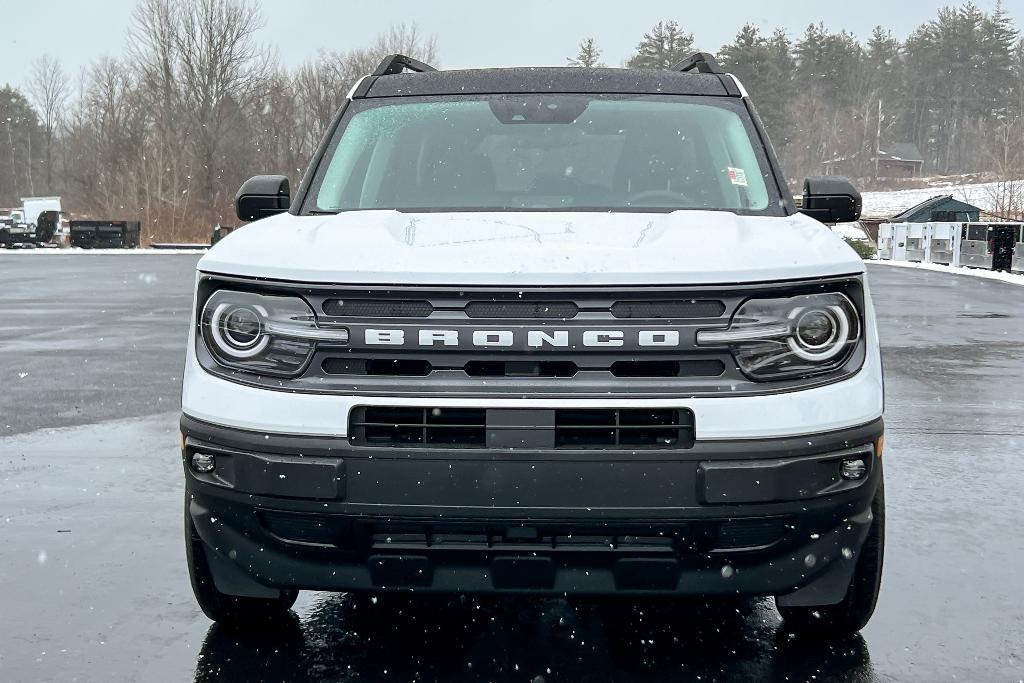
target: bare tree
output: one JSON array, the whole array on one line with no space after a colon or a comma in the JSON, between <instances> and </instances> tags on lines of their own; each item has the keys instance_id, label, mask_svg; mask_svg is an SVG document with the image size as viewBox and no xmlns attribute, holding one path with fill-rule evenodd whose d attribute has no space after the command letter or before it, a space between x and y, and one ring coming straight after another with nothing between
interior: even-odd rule
<instances>
[{"instance_id":1,"label":"bare tree","mask_svg":"<svg viewBox=\"0 0 1024 683\"><path fill-rule=\"evenodd\" d=\"M32 63L29 80L26 87L29 96L39 115L44 136L46 172L46 192L53 192L53 146L55 135L64 115L64 108L69 95L69 81L58 60L48 55L44 55Z\"/></svg>"},{"instance_id":2,"label":"bare tree","mask_svg":"<svg viewBox=\"0 0 1024 683\"><path fill-rule=\"evenodd\" d=\"M316 57L308 60L298 69L294 76L294 84L301 144L304 153L311 154L341 105L350 86L345 69L338 66L344 62L344 58L338 54L321 50Z\"/></svg>"},{"instance_id":3,"label":"bare tree","mask_svg":"<svg viewBox=\"0 0 1024 683\"><path fill-rule=\"evenodd\" d=\"M191 178L190 150L182 138L183 119L179 79L178 32L180 28L180 4L174 0L140 0L133 13L128 45L128 58L134 67L139 85L138 102L145 112L149 129L147 144L141 152L140 172L142 177L143 220L148 227L157 227L176 235L178 222L185 218L189 209Z\"/></svg>"},{"instance_id":4,"label":"bare tree","mask_svg":"<svg viewBox=\"0 0 1024 683\"><path fill-rule=\"evenodd\" d=\"M436 66L438 55L437 40L435 35L423 35L415 23L410 24L400 23L391 25L388 30L380 34L370 52L374 53L375 61L389 54L399 53Z\"/></svg>"},{"instance_id":5,"label":"bare tree","mask_svg":"<svg viewBox=\"0 0 1024 683\"><path fill-rule=\"evenodd\" d=\"M402 24L394 25L378 36L371 47L342 52L320 51L316 58L308 60L295 74L295 89L303 131L302 141L310 154L330 123L349 90L363 76L371 72L386 55L398 53L435 65L438 59L437 38L433 35L423 35L416 24Z\"/></svg>"},{"instance_id":6,"label":"bare tree","mask_svg":"<svg viewBox=\"0 0 1024 683\"><path fill-rule=\"evenodd\" d=\"M263 25L258 5L250 0L177 0L180 25L175 37L178 54L181 97L195 155L196 169L200 178L199 188L202 199L210 203L217 202L218 194L215 179L219 172L221 141L233 126L243 125L238 116L240 108L252 102L255 96L266 82L270 61L268 52L255 41L255 33Z\"/></svg>"},{"instance_id":7,"label":"bare tree","mask_svg":"<svg viewBox=\"0 0 1024 683\"><path fill-rule=\"evenodd\" d=\"M368 47L341 52L321 52L294 72L286 71L256 38L261 22L257 0L139 0L133 15L125 58L99 60L83 72L56 144L65 161L58 168L68 186L69 200L77 212L144 220L146 240L194 241L208 238L211 222L226 220L231 213L229 199L243 179L256 172L284 172L298 176L356 80L373 69L385 54L399 52L427 61L437 61L436 38L424 35L415 25L396 25L376 38ZM2 143L21 154L27 147L15 125L12 139ZM31 146L41 149L42 135Z\"/></svg>"}]
</instances>

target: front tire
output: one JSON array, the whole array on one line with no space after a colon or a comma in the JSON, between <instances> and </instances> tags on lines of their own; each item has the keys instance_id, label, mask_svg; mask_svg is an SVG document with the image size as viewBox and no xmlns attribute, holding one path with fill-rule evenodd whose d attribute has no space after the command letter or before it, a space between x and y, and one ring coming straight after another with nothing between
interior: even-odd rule
<instances>
[{"instance_id":1,"label":"front tire","mask_svg":"<svg viewBox=\"0 0 1024 683\"><path fill-rule=\"evenodd\" d=\"M256 598L235 596L223 593L217 589L207 561L205 547L197 532L188 512L188 502L186 498L185 513L185 536L186 556L192 588L196 600L205 615L216 623L236 628L257 626L283 621L299 595L297 590L283 590L278 598Z\"/></svg>"},{"instance_id":2,"label":"front tire","mask_svg":"<svg viewBox=\"0 0 1024 683\"><path fill-rule=\"evenodd\" d=\"M867 537L860 550L855 571L845 598L839 603L834 605L799 607L778 606L778 610L783 618L784 627L802 634L820 634L829 636L853 634L862 629L869 621L875 609L880 588L884 553L885 519L884 485L879 483L879 488L872 502L872 521Z\"/></svg>"}]
</instances>

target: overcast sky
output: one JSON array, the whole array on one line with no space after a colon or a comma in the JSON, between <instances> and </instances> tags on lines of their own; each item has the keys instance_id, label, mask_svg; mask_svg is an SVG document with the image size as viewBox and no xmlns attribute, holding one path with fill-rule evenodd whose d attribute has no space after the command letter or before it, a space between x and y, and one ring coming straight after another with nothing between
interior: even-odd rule
<instances>
[{"instance_id":1,"label":"overcast sky","mask_svg":"<svg viewBox=\"0 0 1024 683\"><path fill-rule=\"evenodd\" d=\"M660 19L673 19L695 34L698 47L713 51L732 38L743 23L750 21L766 30L781 26L797 37L811 21L823 21L830 29L847 29L864 39L875 24L884 26L902 38L924 21L934 17L939 6L962 3L958 0L739 0L510 0L388 0L384 2L329 0L262 0L265 23L260 39L276 48L284 64L295 66L321 48L341 50L363 46L391 23L415 21L424 32L437 35L443 67L563 65L582 37L593 36L603 51L603 60L615 67L628 57L645 31ZM23 86L32 60L47 52L58 57L73 76L99 54L120 55L135 0L0 0L0 46L0 82ZM1004 4L1019 25L1024 26L1024 0L1004 0ZM995 7L996 0L975 0L987 12Z\"/></svg>"}]
</instances>

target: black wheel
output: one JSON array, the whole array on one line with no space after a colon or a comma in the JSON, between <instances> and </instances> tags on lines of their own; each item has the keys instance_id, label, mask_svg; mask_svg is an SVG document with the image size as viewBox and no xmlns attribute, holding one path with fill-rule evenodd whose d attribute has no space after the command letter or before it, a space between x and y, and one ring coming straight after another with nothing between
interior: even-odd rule
<instances>
[{"instance_id":1,"label":"black wheel","mask_svg":"<svg viewBox=\"0 0 1024 683\"><path fill-rule=\"evenodd\" d=\"M804 634L843 635L856 633L866 625L874 612L880 588L884 553L885 519L884 485L880 484L872 504L873 519L866 539L860 551L851 584L843 601L834 605L802 607L778 607L786 628Z\"/></svg>"},{"instance_id":2,"label":"black wheel","mask_svg":"<svg viewBox=\"0 0 1024 683\"><path fill-rule=\"evenodd\" d=\"M205 615L217 623L232 627L253 627L275 622L283 622L297 598L298 590L281 591L279 598L257 598L233 596L223 593L216 588L207 562L205 548L188 513L188 502L186 498L185 519L185 537L186 555L191 583L196 600Z\"/></svg>"}]
</instances>

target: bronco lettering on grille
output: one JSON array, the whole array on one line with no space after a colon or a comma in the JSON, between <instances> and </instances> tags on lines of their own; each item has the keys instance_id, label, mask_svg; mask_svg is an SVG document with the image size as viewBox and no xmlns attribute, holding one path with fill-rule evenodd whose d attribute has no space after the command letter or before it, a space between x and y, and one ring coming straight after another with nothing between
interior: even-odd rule
<instances>
[{"instance_id":1,"label":"bronco lettering on grille","mask_svg":"<svg viewBox=\"0 0 1024 683\"><path fill-rule=\"evenodd\" d=\"M506 348L524 344L529 348L571 348L570 330L474 330L418 329L411 332L404 329L366 329L364 335L365 345L397 346L414 345L419 347L458 346L464 342L468 346L483 348ZM622 347L627 343L640 347L678 347L680 343L680 332L675 330L573 330L573 335L583 347Z\"/></svg>"}]
</instances>

